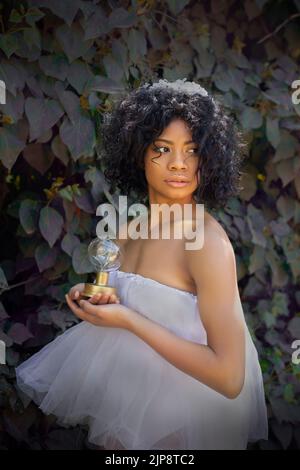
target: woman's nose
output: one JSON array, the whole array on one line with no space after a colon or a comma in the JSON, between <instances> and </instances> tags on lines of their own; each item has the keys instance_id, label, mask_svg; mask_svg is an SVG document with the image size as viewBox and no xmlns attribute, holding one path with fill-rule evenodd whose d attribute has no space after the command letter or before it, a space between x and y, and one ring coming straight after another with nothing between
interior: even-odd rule
<instances>
[{"instance_id":1,"label":"woman's nose","mask_svg":"<svg viewBox=\"0 0 300 470\"><path fill-rule=\"evenodd\" d=\"M186 156L182 155L179 151L173 158L172 157L168 163L168 168L171 169L185 169L187 168L186 161L185 163Z\"/></svg>"}]
</instances>

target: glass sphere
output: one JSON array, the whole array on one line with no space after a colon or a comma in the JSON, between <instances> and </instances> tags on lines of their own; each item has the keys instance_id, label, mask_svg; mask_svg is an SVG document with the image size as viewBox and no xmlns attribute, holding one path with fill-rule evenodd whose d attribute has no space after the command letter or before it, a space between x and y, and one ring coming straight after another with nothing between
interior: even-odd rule
<instances>
[{"instance_id":1,"label":"glass sphere","mask_svg":"<svg viewBox=\"0 0 300 470\"><path fill-rule=\"evenodd\" d=\"M95 267L97 271L108 271L108 272L116 270L120 267L122 260L122 253L120 247L110 239L102 239L96 238L88 245L88 255L91 262Z\"/></svg>"}]
</instances>

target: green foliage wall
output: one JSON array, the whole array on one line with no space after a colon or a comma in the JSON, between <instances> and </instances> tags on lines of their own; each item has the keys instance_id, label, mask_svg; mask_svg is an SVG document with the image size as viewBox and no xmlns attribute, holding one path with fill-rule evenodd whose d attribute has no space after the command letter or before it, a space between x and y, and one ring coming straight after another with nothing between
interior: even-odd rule
<instances>
[{"instance_id":1,"label":"green foliage wall","mask_svg":"<svg viewBox=\"0 0 300 470\"><path fill-rule=\"evenodd\" d=\"M6 342L7 363L0 366L0 447L55 448L55 438L48 435L39 410L16 391L14 367L78 321L66 306L64 295L74 283L85 281L91 269L86 260L87 244L95 235L96 207L102 202L115 200L104 180L97 142L102 113L109 108L116 93L138 86L142 79L163 77L171 80L185 77L197 81L217 96L236 117L243 129L249 146L243 174L243 190L239 198L230 201L226 209L215 214L232 240L236 255L240 293L248 325L258 350L263 373L270 420L270 440L256 445L260 448L300 448L300 366L292 362L292 342L300 338L300 250L299 246L300 198L300 105L292 102L292 82L300 78L300 2L273 0L220 1L166 0L109 1L59 0L30 0L26 1L5 1L0 4L0 79L6 83L7 102L0 107L0 147L1 267L0 338ZM65 437L68 446L74 446L74 439ZM72 431L57 430L63 435Z\"/></svg>"}]
</instances>

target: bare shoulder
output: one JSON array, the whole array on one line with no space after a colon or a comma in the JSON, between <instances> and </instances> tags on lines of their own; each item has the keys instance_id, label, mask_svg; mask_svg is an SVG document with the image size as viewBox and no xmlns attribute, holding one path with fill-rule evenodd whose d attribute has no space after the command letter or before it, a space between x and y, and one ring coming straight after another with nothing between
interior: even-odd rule
<instances>
[{"instance_id":1,"label":"bare shoulder","mask_svg":"<svg viewBox=\"0 0 300 470\"><path fill-rule=\"evenodd\" d=\"M235 256L232 244L226 232L219 222L210 214L205 211L203 233L204 235L203 244L199 249L191 250L185 250L186 256L186 260L189 271L196 285L201 280L202 284L206 279L210 279L218 273L227 272L229 276L230 272L234 278L236 270L235 261Z\"/></svg>"}]
</instances>

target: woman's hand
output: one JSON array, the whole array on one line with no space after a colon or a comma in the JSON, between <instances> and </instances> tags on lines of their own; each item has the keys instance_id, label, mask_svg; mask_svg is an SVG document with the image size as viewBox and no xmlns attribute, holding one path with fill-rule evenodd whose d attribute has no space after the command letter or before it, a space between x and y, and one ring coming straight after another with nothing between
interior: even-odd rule
<instances>
[{"instance_id":1,"label":"woman's hand","mask_svg":"<svg viewBox=\"0 0 300 470\"><path fill-rule=\"evenodd\" d=\"M74 314L78 317L83 320L91 323L96 326L113 327L128 329L129 327L129 317L131 310L125 306L117 304L95 305L86 300L79 300L79 307L76 302L72 300L68 294L65 296L68 305Z\"/></svg>"},{"instance_id":2,"label":"woman's hand","mask_svg":"<svg viewBox=\"0 0 300 470\"><path fill-rule=\"evenodd\" d=\"M71 288L68 294L70 299L78 301L83 298L89 302L89 303L102 305L103 304L107 304L120 303L120 302L119 298L115 295L105 294L104 293L100 294L96 294L89 298L86 298L82 295L85 285L84 283L80 283L78 284L77 284Z\"/></svg>"}]
</instances>

